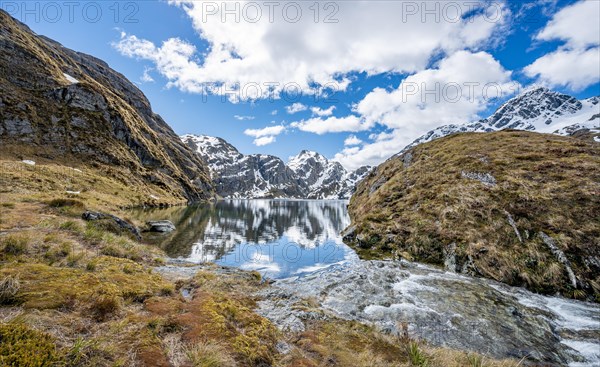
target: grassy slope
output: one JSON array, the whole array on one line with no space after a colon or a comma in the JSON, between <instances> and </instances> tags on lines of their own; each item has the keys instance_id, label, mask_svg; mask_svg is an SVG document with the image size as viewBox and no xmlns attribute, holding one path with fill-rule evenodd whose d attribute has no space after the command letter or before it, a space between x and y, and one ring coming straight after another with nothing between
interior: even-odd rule
<instances>
[{"instance_id":1,"label":"grassy slope","mask_svg":"<svg viewBox=\"0 0 600 367\"><path fill-rule=\"evenodd\" d=\"M266 286L256 272L219 272L219 268L209 266L190 280L169 280L153 271L153 267L164 263L164 255L159 249L139 243L101 223L86 223L79 218L84 209L102 210L122 215L119 207L136 204L131 189L114 179L84 167L75 182L86 190L78 195L64 193L57 173L68 169L55 164L31 167L19 162L4 162L0 200L0 341L0 366L15 366L265 366L479 366L482 360L486 366L515 366L516 362L488 360L479 355L431 347L404 336L399 338L383 334L371 327L330 317L311 322L306 332L285 334L253 311L257 300L252 294ZM289 353L279 354L276 345L284 340L290 346ZM308 299L297 306L323 313ZM181 287L191 291L194 297L188 300L180 295ZM15 166L29 173L19 172Z\"/></svg>"},{"instance_id":2,"label":"grassy slope","mask_svg":"<svg viewBox=\"0 0 600 367\"><path fill-rule=\"evenodd\" d=\"M526 132L504 131L484 134L458 134L417 146L401 157L394 157L380 166L361 183L350 203L350 214L357 230L351 239L363 257L389 257L394 255L442 266L452 244L456 244L457 266L468 272L544 293L559 292L568 297L600 299L600 144L590 141ZM540 231L551 236L570 262L579 283L577 289L570 286L567 271L540 239ZM487 185L477 180L464 177L463 173L490 173L496 180L496 185ZM508 213L513 218L522 242L509 222Z\"/></svg>"}]
</instances>

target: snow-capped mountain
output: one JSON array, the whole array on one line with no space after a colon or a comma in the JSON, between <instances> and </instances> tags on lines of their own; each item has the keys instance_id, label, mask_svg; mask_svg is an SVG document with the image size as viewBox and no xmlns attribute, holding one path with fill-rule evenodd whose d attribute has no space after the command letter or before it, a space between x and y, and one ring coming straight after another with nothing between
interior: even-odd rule
<instances>
[{"instance_id":1,"label":"snow-capped mountain","mask_svg":"<svg viewBox=\"0 0 600 367\"><path fill-rule=\"evenodd\" d=\"M509 129L534 131L542 133L552 133L562 135L575 135L588 134L596 140L600 141L600 97L592 97L581 101L571 96L552 91L546 88L535 88L507 101L488 118L475 122L463 124L453 124L437 127L418 138L400 152L401 154L413 146L452 134L464 132L488 132Z\"/></svg>"},{"instance_id":2,"label":"snow-capped mountain","mask_svg":"<svg viewBox=\"0 0 600 367\"><path fill-rule=\"evenodd\" d=\"M298 178L305 186L306 197L312 199L321 199L350 198L355 189L357 183L361 181L369 172L371 167L365 166L360 168L355 171L349 172L338 162L330 161L319 153L303 150L299 155L290 158L287 165L295 173Z\"/></svg>"},{"instance_id":3,"label":"snow-capped mountain","mask_svg":"<svg viewBox=\"0 0 600 367\"><path fill-rule=\"evenodd\" d=\"M243 158L243 155L234 147L221 138L201 135L185 135L180 137L183 142L189 146L202 157L209 167L212 176L214 172L218 172L227 166L233 164Z\"/></svg>"},{"instance_id":4,"label":"snow-capped mountain","mask_svg":"<svg viewBox=\"0 0 600 367\"><path fill-rule=\"evenodd\" d=\"M369 171L370 167L363 167L353 172L348 172L337 162L331 162L317 152L303 151L298 155L291 158L287 165L279 158L274 156L257 154L249 155L243 155L233 146L221 138L201 135L185 135L180 138L189 146L208 164L217 193L224 198L260 198L273 197L323 199L348 199L354 191L356 185Z\"/></svg>"},{"instance_id":5,"label":"snow-capped mountain","mask_svg":"<svg viewBox=\"0 0 600 367\"><path fill-rule=\"evenodd\" d=\"M279 157L258 154L250 155L243 155L233 146L221 138L201 135L185 135L180 137L183 142L189 146L208 164L217 194L226 198L247 198L280 197L301 198L303 193L298 186L297 180L294 174Z\"/></svg>"},{"instance_id":6,"label":"snow-capped mountain","mask_svg":"<svg viewBox=\"0 0 600 367\"><path fill-rule=\"evenodd\" d=\"M304 150L302 152L288 161L288 166L296 175L305 187L307 197L317 199L329 198L332 194L336 194L339 190L340 186L343 182L343 178L347 172L339 162L328 161L325 157L318 153L310 151Z\"/></svg>"}]
</instances>

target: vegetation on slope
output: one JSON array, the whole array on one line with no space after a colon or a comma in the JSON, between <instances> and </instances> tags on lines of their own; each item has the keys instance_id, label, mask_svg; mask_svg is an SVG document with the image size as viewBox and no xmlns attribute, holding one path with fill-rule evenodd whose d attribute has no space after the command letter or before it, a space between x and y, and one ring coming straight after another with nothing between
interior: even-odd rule
<instances>
[{"instance_id":1,"label":"vegetation on slope","mask_svg":"<svg viewBox=\"0 0 600 367\"><path fill-rule=\"evenodd\" d=\"M182 142L161 117L153 113L149 102L140 90L101 60L68 49L45 37L36 35L27 27L0 10L0 106L3 112L0 121L0 158L12 160L32 160L37 162L54 163L77 168L88 167L118 179L125 186L133 185L143 189L151 188L160 192L165 203L176 200L180 202L205 200L212 196L210 178L205 164ZM78 82L72 82L68 78L75 78ZM147 193L144 197L152 201Z\"/></svg>"},{"instance_id":2,"label":"vegetation on slope","mask_svg":"<svg viewBox=\"0 0 600 367\"><path fill-rule=\"evenodd\" d=\"M482 276L547 294L560 293L568 297L600 300L600 144L591 141L520 131L458 134L414 147L400 156L395 156L374 170L360 185L349 206L353 227L349 229L346 238L363 257L386 257L399 256L407 259L445 266L450 270ZM570 278L569 267L577 279Z\"/></svg>"},{"instance_id":3,"label":"vegetation on slope","mask_svg":"<svg viewBox=\"0 0 600 367\"><path fill-rule=\"evenodd\" d=\"M59 366L200 366L204 367L267 366L481 366L515 366L517 362L488 360L481 355L432 347L411 339L408 335L396 336L386 335L372 327L338 319L325 313L309 300L297 305L313 314L320 313L324 316L307 322L307 329L301 332L284 332L254 311L258 300L257 292L268 286L257 273L206 265L203 271L188 279L170 279L157 272L154 267L164 264L165 255L160 249L138 242L127 233L102 223L82 221L81 213L86 210L98 210L124 216L120 208L137 204L133 189L108 176L85 167L71 180L85 189L79 194L63 193L60 173L68 168L53 164L29 166L21 162L4 161L0 185L0 365L26 367Z\"/></svg>"}]
</instances>

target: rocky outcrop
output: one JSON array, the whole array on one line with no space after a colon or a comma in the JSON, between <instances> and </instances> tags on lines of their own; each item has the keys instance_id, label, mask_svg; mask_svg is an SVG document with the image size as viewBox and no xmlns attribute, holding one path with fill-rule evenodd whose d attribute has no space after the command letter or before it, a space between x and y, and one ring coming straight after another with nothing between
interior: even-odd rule
<instances>
[{"instance_id":1,"label":"rocky outcrop","mask_svg":"<svg viewBox=\"0 0 600 367\"><path fill-rule=\"evenodd\" d=\"M89 221L101 221L106 220L113 223L121 230L131 233L137 240L141 240L141 236L139 231L137 227L130 223L116 216L109 214L98 212L91 211L87 211L82 214L82 219Z\"/></svg>"},{"instance_id":2,"label":"rocky outcrop","mask_svg":"<svg viewBox=\"0 0 600 367\"><path fill-rule=\"evenodd\" d=\"M167 220L161 220L159 221L150 221L146 222L147 227L146 231L151 232L167 233L170 232L174 231L176 228L174 224L171 221Z\"/></svg>"},{"instance_id":3,"label":"rocky outcrop","mask_svg":"<svg viewBox=\"0 0 600 367\"><path fill-rule=\"evenodd\" d=\"M454 274L430 267L402 261L356 261L327 268L303 277L296 276L276 281L273 285L260 292L257 312L268 318L283 330L303 331L311 326L311 321L331 317L339 317L371 324L393 335L406 333L435 345L480 352L498 358L513 358L525 365L561 366L566 365L597 365L599 357L597 353L599 325L597 321L598 306L592 304L534 294L521 288L510 287L496 282ZM314 306L310 309L305 308L307 297ZM314 312L318 304L325 312Z\"/></svg>"},{"instance_id":4,"label":"rocky outcrop","mask_svg":"<svg viewBox=\"0 0 600 367\"><path fill-rule=\"evenodd\" d=\"M48 38L36 35L27 27L0 10L0 83L2 114L0 118L0 152L10 158L25 154L58 163L78 163L102 166L109 171L114 167L120 167L126 174L114 172L120 179L136 186L155 186L175 197L192 201L205 200L213 194L206 166L178 137L159 115L153 113L149 102L142 92L122 75L112 69L104 62L91 56L68 49Z\"/></svg>"},{"instance_id":5,"label":"rocky outcrop","mask_svg":"<svg viewBox=\"0 0 600 367\"><path fill-rule=\"evenodd\" d=\"M472 172L468 172L462 171L461 173L461 177L472 180L475 180L480 182L485 185L490 186L495 186L496 184L496 179L489 173Z\"/></svg>"},{"instance_id":6,"label":"rocky outcrop","mask_svg":"<svg viewBox=\"0 0 600 367\"><path fill-rule=\"evenodd\" d=\"M571 267L570 262L566 256L565 256L564 252L559 249L552 238L547 235L543 232L540 232L539 235L542 240L548 247L552 253L560 263L564 266L569 277L569 279L573 288L577 288L577 280L573 271Z\"/></svg>"}]
</instances>

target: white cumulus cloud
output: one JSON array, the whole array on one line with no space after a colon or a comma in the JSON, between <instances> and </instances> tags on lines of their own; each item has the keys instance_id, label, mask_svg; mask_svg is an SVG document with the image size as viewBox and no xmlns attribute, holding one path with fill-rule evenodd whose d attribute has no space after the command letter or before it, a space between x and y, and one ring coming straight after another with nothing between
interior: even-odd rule
<instances>
[{"instance_id":1,"label":"white cumulus cloud","mask_svg":"<svg viewBox=\"0 0 600 367\"><path fill-rule=\"evenodd\" d=\"M312 107L310 108L313 115L320 116L330 116L332 115L335 108L335 106L330 106L329 108L325 109L323 109L319 107Z\"/></svg>"},{"instance_id":2,"label":"white cumulus cloud","mask_svg":"<svg viewBox=\"0 0 600 367\"><path fill-rule=\"evenodd\" d=\"M487 52L478 52L458 51L439 62L435 67L412 75L404 79L397 89L390 91L377 88L368 94L355 106L354 111L359 117L352 115L348 117L347 129L337 129L341 131L358 131L378 124L387 128L385 132L371 135L372 142L362 145L358 150L354 147L345 149L335 155L335 159L351 170L364 165L375 165L396 153L422 134L439 125L472 121L480 118L479 113L483 112L496 98L513 94L518 91L519 85L511 81L511 72L506 70ZM320 124L315 121L298 123L297 127L304 130L319 133L319 129L324 129L327 124Z\"/></svg>"},{"instance_id":3,"label":"white cumulus cloud","mask_svg":"<svg viewBox=\"0 0 600 367\"><path fill-rule=\"evenodd\" d=\"M255 138L253 142L256 146L262 146L270 144L276 142L276 136L280 134L286 130L285 126L282 125L270 126L264 128L258 129L245 129L244 134Z\"/></svg>"},{"instance_id":4,"label":"white cumulus cloud","mask_svg":"<svg viewBox=\"0 0 600 367\"><path fill-rule=\"evenodd\" d=\"M285 107L288 114L294 114L300 112L305 111L309 108L307 106L301 103L292 103L294 104Z\"/></svg>"},{"instance_id":5,"label":"white cumulus cloud","mask_svg":"<svg viewBox=\"0 0 600 367\"><path fill-rule=\"evenodd\" d=\"M595 0L582 0L572 5L565 7L555 14L545 27L535 38L547 41L558 39L567 41L568 46L575 48L584 48L590 46L597 46L600 42L600 22L598 21L600 14L600 2Z\"/></svg>"},{"instance_id":6,"label":"white cumulus cloud","mask_svg":"<svg viewBox=\"0 0 600 367\"><path fill-rule=\"evenodd\" d=\"M295 91L314 93L314 84L344 91L350 82L346 75L352 72L364 72L371 74L390 72L414 73L423 70L433 56L466 48L475 50L494 39L495 31L506 25L510 12L502 3L483 0L469 2L423 1L362 1L317 3L320 11L316 13L313 2L271 2L237 1L233 2L185 1L170 0L170 4L180 7L189 17L196 32L210 46L205 50L197 50L193 43L176 38L167 39L160 45L125 33L113 46L124 55L154 62L156 70L169 80L169 85L187 92L199 93L206 90L206 83L215 83L219 88L209 88L210 92L223 94L238 89L238 99L278 96L292 87Z\"/></svg>"},{"instance_id":7,"label":"white cumulus cloud","mask_svg":"<svg viewBox=\"0 0 600 367\"><path fill-rule=\"evenodd\" d=\"M353 146L358 145L362 143L362 140L357 137L354 135L350 135L349 137L344 140L344 145L347 146Z\"/></svg>"},{"instance_id":8,"label":"white cumulus cloud","mask_svg":"<svg viewBox=\"0 0 600 367\"><path fill-rule=\"evenodd\" d=\"M278 126L271 126L260 129L246 129L244 132L246 135L254 137L272 136L281 134L285 129L285 126L281 125L276 125Z\"/></svg>"},{"instance_id":9,"label":"white cumulus cloud","mask_svg":"<svg viewBox=\"0 0 600 367\"><path fill-rule=\"evenodd\" d=\"M257 146L264 146L275 142L276 141L276 137L274 136L266 136L262 137L255 139L253 143Z\"/></svg>"},{"instance_id":10,"label":"white cumulus cloud","mask_svg":"<svg viewBox=\"0 0 600 367\"><path fill-rule=\"evenodd\" d=\"M312 118L291 123L290 126L294 127L306 132L311 132L320 135L327 133L350 132L354 132L363 131L368 129L373 126L366 124L364 120L357 116L353 115L349 115L344 117L336 117L332 116L325 119L317 118Z\"/></svg>"},{"instance_id":11,"label":"white cumulus cloud","mask_svg":"<svg viewBox=\"0 0 600 367\"><path fill-rule=\"evenodd\" d=\"M600 12L600 1L592 0L587 1L583 0L562 9L556 13L541 32L535 38L542 41L562 40L564 44L557 50L540 57L531 64L524 68L525 74L530 77L537 78L540 83L552 86L564 86L575 91L581 90L600 81L600 23L598 19Z\"/></svg>"},{"instance_id":12,"label":"white cumulus cloud","mask_svg":"<svg viewBox=\"0 0 600 367\"><path fill-rule=\"evenodd\" d=\"M541 84L552 86L565 86L572 90L576 91L584 89L589 86L600 82L600 49L596 47L586 50L577 49L573 50L560 50L547 54L528 66L524 69L526 74L531 77L538 77Z\"/></svg>"},{"instance_id":13,"label":"white cumulus cloud","mask_svg":"<svg viewBox=\"0 0 600 367\"><path fill-rule=\"evenodd\" d=\"M152 71L152 68L145 67L144 70L142 77L141 76L140 80L145 83L149 83L154 82L154 80L152 76L150 75L150 71Z\"/></svg>"}]
</instances>

